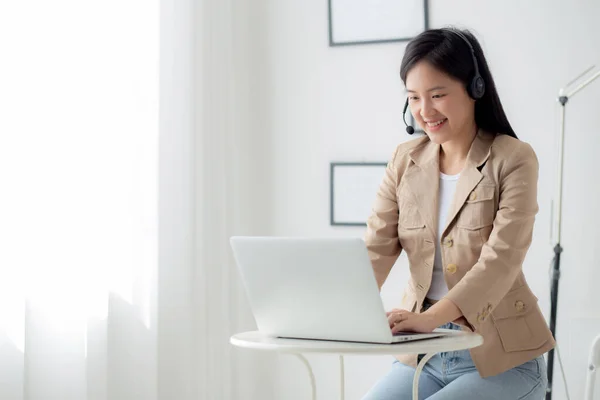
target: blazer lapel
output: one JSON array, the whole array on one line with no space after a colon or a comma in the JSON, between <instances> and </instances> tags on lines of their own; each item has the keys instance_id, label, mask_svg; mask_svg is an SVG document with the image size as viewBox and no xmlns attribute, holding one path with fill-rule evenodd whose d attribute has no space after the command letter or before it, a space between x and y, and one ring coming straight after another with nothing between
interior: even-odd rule
<instances>
[{"instance_id":1,"label":"blazer lapel","mask_svg":"<svg viewBox=\"0 0 600 400\"><path fill-rule=\"evenodd\" d=\"M439 171L439 152L440 146L428 140L423 145L418 147L411 151L410 156L414 164L410 165L403 177L414 196L416 203L428 229L431 233L431 237L435 240L437 233L438 205Z\"/></svg>"},{"instance_id":2,"label":"blazer lapel","mask_svg":"<svg viewBox=\"0 0 600 400\"><path fill-rule=\"evenodd\" d=\"M494 136L479 130L471 145L464 168L460 175L457 185L452 205L448 214L448 218L444 226L443 233L445 233L449 226L453 221L473 190L479 183L483 177L479 169L489 158L491 145L493 141Z\"/></svg>"}]
</instances>

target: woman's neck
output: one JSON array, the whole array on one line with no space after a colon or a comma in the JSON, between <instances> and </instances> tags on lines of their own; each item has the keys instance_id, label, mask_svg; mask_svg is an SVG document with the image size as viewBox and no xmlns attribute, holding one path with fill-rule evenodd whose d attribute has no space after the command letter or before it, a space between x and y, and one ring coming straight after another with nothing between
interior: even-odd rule
<instances>
[{"instance_id":1,"label":"woman's neck","mask_svg":"<svg viewBox=\"0 0 600 400\"><path fill-rule=\"evenodd\" d=\"M464 136L457 140L449 141L441 145L439 159L439 168L442 173L450 175L455 175L461 172L464 167L465 162L472 143L478 130L474 127L469 135Z\"/></svg>"}]
</instances>

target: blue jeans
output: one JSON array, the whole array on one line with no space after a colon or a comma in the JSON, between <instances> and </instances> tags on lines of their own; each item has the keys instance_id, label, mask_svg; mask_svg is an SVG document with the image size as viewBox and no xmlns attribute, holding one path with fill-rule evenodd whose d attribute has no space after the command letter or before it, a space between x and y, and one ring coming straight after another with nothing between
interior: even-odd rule
<instances>
[{"instance_id":1,"label":"blue jeans","mask_svg":"<svg viewBox=\"0 0 600 400\"><path fill-rule=\"evenodd\" d=\"M498 375L486 378L481 378L475 366L468 350L438 353L428 361L423 370L419 380L419 400L540 400L544 399L547 383L546 364L542 356L532 360ZM391 370L364 396L362 400L412 400L412 388L415 369L397 361L393 362ZM450 323L440 328L460 330L460 326ZM423 358L420 354L419 361Z\"/></svg>"}]
</instances>

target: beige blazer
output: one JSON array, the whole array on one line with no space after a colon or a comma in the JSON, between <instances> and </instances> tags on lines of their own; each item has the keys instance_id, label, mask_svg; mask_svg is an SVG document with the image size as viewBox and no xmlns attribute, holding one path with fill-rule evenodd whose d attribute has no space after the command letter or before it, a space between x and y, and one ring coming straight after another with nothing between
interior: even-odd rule
<instances>
[{"instance_id":1,"label":"beige blazer","mask_svg":"<svg viewBox=\"0 0 600 400\"><path fill-rule=\"evenodd\" d=\"M381 288L401 251L405 251L409 260L410 276L400 308L419 313L431 283L436 240L441 243L444 275L449 291L446 297L462 311L463 316L454 322L483 336L484 344L469 351L481 377L493 376L535 358L553 348L555 342L538 305L538 299L531 291L522 272L522 265L531 242L535 216L537 212L538 159L530 145L506 135L494 135L480 131L472 143L465 166L458 181L454 198L442 236L438 237L437 221L439 174L439 147L426 136L398 145L388 165L367 224L365 239L378 284ZM396 357L403 363L416 366L417 355Z\"/></svg>"}]
</instances>

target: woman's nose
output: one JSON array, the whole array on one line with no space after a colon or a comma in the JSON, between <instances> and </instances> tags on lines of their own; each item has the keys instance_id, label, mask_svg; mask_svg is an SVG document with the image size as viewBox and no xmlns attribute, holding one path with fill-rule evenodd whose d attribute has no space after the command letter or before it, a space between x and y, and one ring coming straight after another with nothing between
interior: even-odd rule
<instances>
[{"instance_id":1,"label":"woman's nose","mask_svg":"<svg viewBox=\"0 0 600 400\"><path fill-rule=\"evenodd\" d=\"M420 113L423 119L427 119L427 118L435 115L436 111L431 102L426 99L422 101Z\"/></svg>"}]
</instances>

